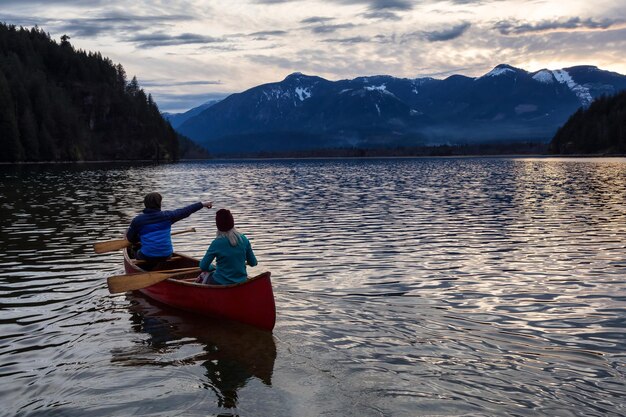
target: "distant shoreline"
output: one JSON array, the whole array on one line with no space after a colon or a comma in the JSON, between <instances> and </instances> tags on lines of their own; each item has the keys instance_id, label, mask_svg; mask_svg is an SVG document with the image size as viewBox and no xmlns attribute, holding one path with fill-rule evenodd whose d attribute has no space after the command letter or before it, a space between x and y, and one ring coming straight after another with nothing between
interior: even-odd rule
<instances>
[{"instance_id":1,"label":"distant shoreline","mask_svg":"<svg viewBox=\"0 0 626 417\"><path fill-rule=\"evenodd\" d=\"M83 164L116 163L155 163L159 164L170 163L176 163L179 161L165 161L143 160L90 160L86 161L30 161L8 162L0 162L0 165L47 165L56 164L60 165L65 164Z\"/></svg>"},{"instance_id":2,"label":"distant shoreline","mask_svg":"<svg viewBox=\"0 0 626 417\"><path fill-rule=\"evenodd\" d=\"M460 159L483 158L488 158L492 159L505 158L515 159L528 158L546 159L553 158L579 158L583 159L600 158L626 158L626 154L621 155L555 155L533 154L511 154L509 155L458 155L436 156L422 155L424 156L366 156L362 157L346 156L324 157L243 157L223 158L201 159L182 159L178 162L193 162L216 161L256 161L279 160L363 160L386 159Z\"/></svg>"},{"instance_id":3,"label":"distant shoreline","mask_svg":"<svg viewBox=\"0 0 626 417\"><path fill-rule=\"evenodd\" d=\"M488 154L484 155L478 154L473 155L436 155L394 156L321 156L299 157L222 157L199 159L181 159L177 161L131 160L105 160L83 161L40 161L0 162L0 166L31 165L60 165L101 164L127 164L131 163L152 164L171 164L192 162L223 161L259 161L282 160L363 160L386 159L456 159L489 158L493 159L504 158L518 159L523 158L536 158L540 159L559 158L579 158L583 159L600 158L604 159L619 158L626 158L626 154L613 154L609 155L601 154L579 154L565 155L559 154L555 155L539 154L508 154L498 155Z\"/></svg>"}]
</instances>

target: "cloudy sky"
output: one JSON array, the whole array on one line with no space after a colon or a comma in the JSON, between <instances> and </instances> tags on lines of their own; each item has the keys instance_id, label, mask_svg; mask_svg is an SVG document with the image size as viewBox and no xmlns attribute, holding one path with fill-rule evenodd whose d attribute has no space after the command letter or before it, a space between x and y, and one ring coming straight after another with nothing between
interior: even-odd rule
<instances>
[{"instance_id":1,"label":"cloudy sky","mask_svg":"<svg viewBox=\"0 0 626 417\"><path fill-rule=\"evenodd\" d=\"M533 71L543 68L556 69L585 63L626 75L626 0L356 0L258 0L186 1L164 0L0 0L0 21L29 27L37 24L57 40L66 33L76 48L99 52L125 67L129 76L136 75L142 87L153 95L162 111L185 111L212 98L243 90L264 83L278 81L296 71L333 80L380 74L411 78L430 76L440 79L456 73L472 76L482 75L501 62Z\"/></svg>"}]
</instances>

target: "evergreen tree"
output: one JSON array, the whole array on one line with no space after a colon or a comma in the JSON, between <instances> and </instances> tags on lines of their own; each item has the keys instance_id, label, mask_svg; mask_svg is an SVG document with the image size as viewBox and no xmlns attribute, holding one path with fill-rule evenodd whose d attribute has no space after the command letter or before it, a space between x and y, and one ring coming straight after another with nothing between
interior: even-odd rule
<instances>
[{"instance_id":1,"label":"evergreen tree","mask_svg":"<svg viewBox=\"0 0 626 417\"><path fill-rule=\"evenodd\" d=\"M132 80L130 81L126 87L126 91L129 95L133 96L136 96L140 90L138 82L136 76L133 76Z\"/></svg>"},{"instance_id":2,"label":"evergreen tree","mask_svg":"<svg viewBox=\"0 0 626 417\"><path fill-rule=\"evenodd\" d=\"M626 154L626 90L611 97L602 97L594 101L588 109L584 110L580 109L570 117L568 121L557 132L550 144L550 152L560 154Z\"/></svg>"},{"instance_id":3,"label":"evergreen tree","mask_svg":"<svg viewBox=\"0 0 626 417\"><path fill-rule=\"evenodd\" d=\"M7 81L4 75L0 71L0 146L2 149L1 156L1 160L5 162L13 162L22 160L23 156L23 150L20 141L16 117L15 116L15 109Z\"/></svg>"},{"instance_id":4,"label":"evergreen tree","mask_svg":"<svg viewBox=\"0 0 626 417\"><path fill-rule=\"evenodd\" d=\"M40 156L39 151L39 144L36 120L35 119L31 107L25 107L22 112L19 119L19 129L21 136L21 141L24 146L25 160L38 161Z\"/></svg>"},{"instance_id":5,"label":"evergreen tree","mask_svg":"<svg viewBox=\"0 0 626 417\"><path fill-rule=\"evenodd\" d=\"M152 98L141 89L135 76L127 83L126 73L121 64L116 65L102 54L73 49L66 34L57 45L41 28L24 29L0 23L0 148L2 161L34 161L102 159L145 159L174 160L178 158L178 137L161 116Z\"/></svg>"}]
</instances>

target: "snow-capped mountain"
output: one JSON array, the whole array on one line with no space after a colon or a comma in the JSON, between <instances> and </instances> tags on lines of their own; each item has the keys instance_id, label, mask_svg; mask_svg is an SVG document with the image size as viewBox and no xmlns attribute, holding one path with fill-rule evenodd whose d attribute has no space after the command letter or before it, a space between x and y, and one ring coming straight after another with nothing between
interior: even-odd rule
<instances>
[{"instance_id":1,"label":"snow-capped mountain","mask_svg":"<svg viewBox=\"0 0 626 417\"><path fill-rule=\"evenodd\" d=\"M369 148L499 141L540 140L547 142L572 113L581 107L586 107L597 97L626 89L626 76L589 66L580 66L557 70L542 70L531 73L508 65L499 65L481 77L452 76L442 80L427 78L410 79L381 76L359 77L351 80L329 81L319 77L293 73L280 82L261 85L229 97L191 117L178 127L179 131L216 154L346 147Z\"/></svg>"}]
</instances>

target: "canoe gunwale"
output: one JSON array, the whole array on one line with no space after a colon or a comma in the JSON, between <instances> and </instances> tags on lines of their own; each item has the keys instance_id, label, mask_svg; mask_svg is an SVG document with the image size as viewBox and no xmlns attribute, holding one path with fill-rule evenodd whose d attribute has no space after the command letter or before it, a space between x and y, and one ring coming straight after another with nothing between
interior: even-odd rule
<instances>
[{"instance_id":1,"label":"canoe gunwale","mask_svg":"<svg viewBox=\"0 0 626 417\"><path fill-rule=\"evenodd\" d=\"M164 281L166 281L180 285L188 286L198 288L224 289L233 288L245 285L258 279L261 279L266 277L271 277L271 272L267 271L251 278L249 277L246 281L239 283L224 285L210 285L187 281L181 278L169 278ZM141 268L140 266L136 265L132 258L129 255L128 250L124 250L124 256L125 264L133 268L137 273L146 272L151 272ZM175 252L172 256L177 256L185 259L191 262L197 262L199 265L199 260L190 256ZM191 273L181 273L181 275L193 275L197 274L193 272Z\"/></svg>"}]
</instances>

